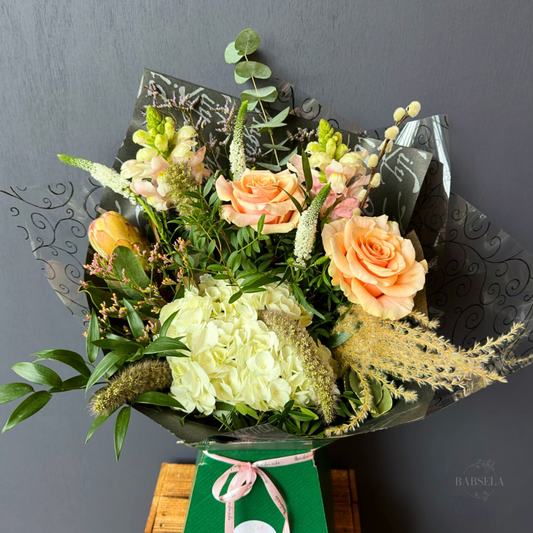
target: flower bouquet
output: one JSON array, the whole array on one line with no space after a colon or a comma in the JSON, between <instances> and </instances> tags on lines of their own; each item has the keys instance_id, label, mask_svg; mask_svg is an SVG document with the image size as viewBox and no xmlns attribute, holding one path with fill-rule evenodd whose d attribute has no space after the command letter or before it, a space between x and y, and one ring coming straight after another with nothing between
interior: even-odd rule
<instances>
[{"instance_id":1,"label":"flower bouquet","mask_svg":"<svg viewBox=\"0 0 533 533\"><path fill-rule=\"evenodd\" d=\"M225 523L227 533L257 519L280 531L325 531L327 526L312 452L335 439L419 420L530 363L531 338L524 331L531 315L531 256L469 204L451 193L445 116L417 119L421 107L417 101L395 111L391 127L367 133L334 117L333 113L283 80L264 86L272 76L270 68L252 58L260 43L257 33L247 28L225 50L226 63L235 64L235 82L251 84L238 99L155 72L145 71L132 122L113 168L62 154L60 160L90 173L84 183L50 186L42 203L24 198L21 190L3 191L21 203L12 214L26 218L25 228L54 288L73 313L86 321L86 356L62 349L38 350L35 361L15 363L13 370L26 381L45 387L39 391L26 382L0 386L0 403L25 397L8 419L4 432L39 411L57 394L72 390L86 391L93 420L86 440L115 412L115 453L119 459L132 408L169 430L185 444L202 449L186 531L205 531ZM67 364L77 374L64 380L45 361ZM258 475L263 482L250 492Z\"/></svg>"}]
</instances>

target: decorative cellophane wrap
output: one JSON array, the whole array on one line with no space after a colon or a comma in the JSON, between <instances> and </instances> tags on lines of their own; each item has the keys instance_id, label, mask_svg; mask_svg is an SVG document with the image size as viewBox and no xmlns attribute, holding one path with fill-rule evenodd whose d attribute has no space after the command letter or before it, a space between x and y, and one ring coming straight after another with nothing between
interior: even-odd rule
<instances>
[{"instance_id":1,"label":"decorative cellophane wrap","mask_svg":"<svg viewBox=\"0 0 533 533\"><path fill-rule=\"evenodd\" d=\"M525 322L525 333L508 349L507 360L513 365L499 366L498 371L508 373L528 364L533 345L529 324L533 310L533 256L464 199L452 193L448 141L449 126L446 116L439 115L409 122L405 125L391 152L386 155L381 166L382 186L374 191L366 212L370 215L386 214L399 223L403 233L415 230L430 266L426 287L426 295L430 317L440 319L439 333L449 338L458 346L469 349L476 342L505 333L513 322ZM80 173L79 179L71 182L23 189L13 188L3 191L9 198L9 208L54 289L75 317L84 322L89 306L85 294L76 291L84 275L82 265L87 262L87 227L98 214L97 208L119 211L136 225L143 225L142 213L126 200ZM258 449L299 450L318 448L340 436L320 440L295 437L266 424L232 432L221 431L218 423L189 417L183 425L180 413L166 408L157 410L141 405L134 407L174 434L182 442L190 446L212 450ZM131 141L132 133L144 125L144 107L155 102L178 101L189 95L198 102L193 109L193 117L204 122L204 138L206 142L224 138L220 125L226 116L219 110L239 102L235 97L145 69L131 124L113 166L118 170L123 162L134 157L139 146ZM363 149L375 154L379 149L384 129L364 132L283 80L278 80L279 99L268 111L273 114L288 102L294 111L287 119L287 130L294 134L300 129L316 130L318 119L324 118L341 127L344 142L354 150ZM407 384L418 392L419 400L412 404L399 399L388 413L367 421L349 434L357 434L391 427L421 419L481 388L480 382L472 381L470 387L452 392ZM247 151L255 151L262 143L261 132L249 126L264 121L260 115L251 113L244 137ZM228 163L224 151L220 150L214 163L223 169Z\"/></svg>"},{"instance_id":2,"label":"decorative cellophane wrap","mask_svg":"<svg viewBox=\"0 0 533 533\"><path fill-rule=\"evenodd\" d=\"M493 364L500 373L510 373L529 363L533 340L529 325L533 311L533 256L508 235L491 224L487 217L462 198L451 193L447 117L439 115L407 123L381 165L382 185L372 193L366 215L386 214L398 222L404 235L415 230L430 268L427 278L426 295L430 317L440 319L439 332L461 348L469 348L479 341L505 333L513 322L524 322L526 332L507 350L505 365ZM345 435L322 439L295 437L266 423L234 432L221 431L218 423L205 418L184 417L178 411L135 404L134 408L174 434L182 443L200 449L192 500L202 505L191 505L185 533L225 528L226 533L245 531L243 522L263 520L279 531L288 532L287 508L292 532L325 532L327 519L320 492L321 476L311 451ZM9 202L8 208L27 239L53 288L74 316L83 322L89 309L86 294L76 291L84 275L83 265L92 251L87 248L87 227L98 215L98 208L118 211L136 225L143 226L142 212L123 199L80 173L79 179L66 183L29 188L12 188L4 192ZM193 119L204 122L204 142L218 142L219 149L211 162L222 168L228 166L223 122L228 116L222 110L239 104L233 97L146 69L143 76L131 124L113 167L119 171L123 161L134 158L138 147L131 140L132 134L144 125L144 109L156 99L158 103L198 100L192 110ZM287 119L287 130L294 135L315 129L322 117L341 129L344 141L350 148L378 152L384 130L363 131L283 80L278 80L279 100L266 111L273 114L289 104L293 110ZM468 387L452 392L407 384L406 388L417 390L419 400L413 404L397 400L391 410L380 417L369 419L348 435L384 429L422 419L482 388L480 382L472 380ZM263 122L263 117L251 113L245 133L247 153L256 151L265 140L251 125ZM225 480L236 474L228 488ZM246 504L236 501L245 495Z\"/></svg>"}]
</instances>

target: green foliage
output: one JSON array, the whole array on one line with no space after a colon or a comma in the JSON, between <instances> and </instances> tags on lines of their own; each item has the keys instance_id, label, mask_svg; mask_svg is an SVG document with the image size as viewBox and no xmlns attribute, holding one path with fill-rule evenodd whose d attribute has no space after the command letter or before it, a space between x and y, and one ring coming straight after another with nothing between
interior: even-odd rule
<instances>
[{"instance_id":1,"label":"green foliage","mask_svg":"<svg viewBox=\"0 0 533 533\"><path fill-rule=\"evenodd\" d=\"M100 338L100 334L98 320L97 315L94 309L91 312L91 316L87 332L86 345L86 350L88 359L90 363L94 362L98 356L99 348L93 343Z\"/></svg>"},{"instance_id":2,"label":"green foliage","mask_svg":"<svg viewBox=\"0 0 533 533\"><path fill-rule=\"evenodd\" d=\"M95 417L88 432L85 442L86 444L98 428L115 412L111 410L111 412L104 414Z\"/></svg>"},{"instance_id":3,"label":"green foliage","mask_svg":"<svg viewBox=\"0 0 533 533\"><path fill-rule=\"evenodd\" d=\"M87 392L90 387L91 387L101 378L107 373L114 367L118 367L125 363L131 355L129 352L124 353L113 351L105 355L100 362L96 367L87 383L86 388Z\"/></svg>"},{"instance_id":4,"label":"green foliage","mask_svg":"<svg viewBox=\"0 0 533 533\"><path fill-rule=\"evenodd\" d=\"M13 401L34 391L32 386L26 383L11 383L0 386L0 404L7 403Z\"/></svg>"},{"instance_id":5,"label":"green foliage","mask_svg":"<svg viewBox=\"0 0 533 533\"><path fill-rule=\"evenodd\" d=\"M239 78L243 80L241 83L243 83L252 77L258 79L269 79L272 74L271 70L268 66L263 64L259 62L251 61L245 61L237 64L235 68L235 72Z\"/></svg>"},{"instance_id":6,"label":"green foliage","mask_svg":"<svg viewBox=\"0 0 533 533\"><path fill-rule=\"evenodd\" d=\"M260 38L254 30L250 29L246 29L241 31L235 40L234 45L237 52L242 55L249 55L256 51L260 44Z\"/></svg>"},{"instance_id":7,"label":"green foliage","mask_svg":"<svg viewBox=\"0 0 533 533\"><path fill-rule=\"evenodd\" d=\"M50 360L62 363L69 366L75 370L81 375L88 378L91 374L91 372L82 356L75 352L61 349L56 349L52 350L45 350L34 353L33 355L38 357L35 362L46 360Z\"/></svg>"},{"instance_id":8,"label":"green foliage","mask_svg":"<svg viewBox=\"0 0 533 533\"><path fill-rule=\"evenodd\" d=\"M19 423L33 415L45 406L53 396L47 391L39 391L33 393L16 407L3 428L2 433L7 431Z\"/></svg>"},{"instance_id":9,"label":"green foliage","mask_svg":"<svg viewBox=\"0 0 533 533\"><path fill-rule=\"evenodd\" d=\"M236 63L241 60L243 56L244 55L239 53L235 47L235 42L232 42L227 45L224 56L225 57L225 61L230 64Z\"/></svg>"},{"instance_id":10,"label":"green foliage","mask_svg":"<svg viewBox=\"0 0 533 533\"><path fill-rule=\"evenodd\" d=\"M246 90L241 93L240 97L242 102L243 101L247 100L251 103L260 101L271 102L275 102L278 96L278 92L276 88L271 86L255 90Z\"/></svg>"},{"instance_id":11,"label":"green foliage","mask_svg":"<svg viewBox=\"0 0 533 533\"><path fill-rule=\"evenodd\" d=\"M56 372L42 365L35 363L21 362L15 364L11 367L18 375L31 382L52 387L60 387L62 383L62 380Z\"/></svg>"},{"instance_id":12,"label":"green foliage","mask_svg":"<svg viewBox=\"0 0 533 533\"><path fill-rule=\"evenodd\" d=\"M183 405L169 395L164 393L153 391L155 392L147 392L140 395L136 398L135 403L145 404L149 404L158 406L175 407L173 408L183 409Z\"/></svg>"},{"instance_id":13,"label":"green foliage","mask_svg":"<svg viewBox=\"0 0 533 533\"><path fill-rule=\"evenodd\" d=\"M117 462L120 458L121 451L123 446L129 423L131 412L131 406L126 406L121 409L118 414L116 419L114 436L115 452Z\"/></svg>"}]
</instances>

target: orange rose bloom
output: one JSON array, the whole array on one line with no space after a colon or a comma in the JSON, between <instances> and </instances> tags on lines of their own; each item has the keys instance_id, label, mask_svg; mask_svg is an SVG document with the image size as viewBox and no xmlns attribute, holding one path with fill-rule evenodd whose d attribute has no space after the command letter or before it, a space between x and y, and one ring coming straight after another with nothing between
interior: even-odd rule
<instances>
[{"instance_id":1,"label":"orange rose bloom","mask_svg":"<svg viewBox=\"0 0 533 533\"><path fill-rule=\"evenodd\" d=\"M268 170L260 171L246 169L240 181L227 181L223 176L219 177L216 183L216 189L221 201L232 202L222 206L222 218L240 227L251 226L257 229L257 224L262 215L265 215L263 234L280 233L286 233L297 227L300 217L298 210L292 200L287 193L293 196L303 207L305 199L297 177L287 170L274 174Z\"/></svg>"},{"instance_id":2,"label":"orange rose bloom","mask_svg":"<svg viewBox=\"0 0 533 533\"><path fill-rule=\"evenodd\" d=\"M424 287L427 264L425 260L417 262L415 258L415 250L411 241L401 237L397 222L388 222L388 216L374 217L353 216L349 219L341 219L325 225L322 235L325 251L331 262L329 269L333 285L340 287L350 302L361 305L369 314L383 318L396 320L406 316L413 310L415 294Z\"/></svg>"}]
</instances>

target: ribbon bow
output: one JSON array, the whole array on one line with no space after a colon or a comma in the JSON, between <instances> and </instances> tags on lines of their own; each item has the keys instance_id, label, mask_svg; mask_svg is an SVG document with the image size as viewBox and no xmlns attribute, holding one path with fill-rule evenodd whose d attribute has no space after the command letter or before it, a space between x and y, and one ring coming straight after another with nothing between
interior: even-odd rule
<instances>
[{"instance_id":1,"label":"ribbon bow","mask_svg":"<svg viewBox=\"0 0 533 533\"><path fill-rule=\"evenodd\" d=\"M290 533L287 508L284 500L276 487L262 468L285 466L314 459L314 451L289 456L258 461L253 463L240 461L226 457L209 453L204 451L203 453L212 459L232 465L229 469L216 480L213 486L212 493L215 499L225 504L225 533L234 533L234 502L249 494L258 476L262 479L272 500L285 519L283 533ZM227 494L220 494L228 478L231 474L235 474L229 485Z\"/></svg>"}]
</instances>

